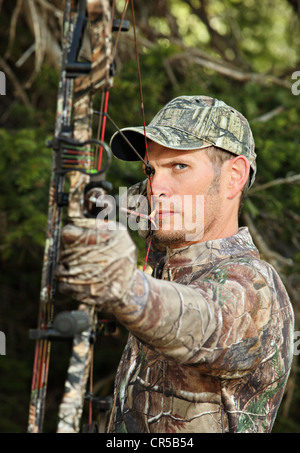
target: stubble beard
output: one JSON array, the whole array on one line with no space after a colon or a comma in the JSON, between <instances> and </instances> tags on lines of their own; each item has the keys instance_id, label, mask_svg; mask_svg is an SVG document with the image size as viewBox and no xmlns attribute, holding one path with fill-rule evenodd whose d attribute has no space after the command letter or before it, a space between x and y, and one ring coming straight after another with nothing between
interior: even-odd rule
<instances>
[{"instance_id":1,"label":"stubble beard","mask_svg":"<svg viewBox=\"0 0 300 453\"><path fill-rule=\"evenodd\" d=\"M153 235L156 240L162 245L167 246L171 246L171 245L174 247L178 246L185 241L186 234L187 233L182 230L172 231L171 230L167 231L162 229L161 230L159 225L158 229L154 231Z\"/></svg>"}]
</instances>

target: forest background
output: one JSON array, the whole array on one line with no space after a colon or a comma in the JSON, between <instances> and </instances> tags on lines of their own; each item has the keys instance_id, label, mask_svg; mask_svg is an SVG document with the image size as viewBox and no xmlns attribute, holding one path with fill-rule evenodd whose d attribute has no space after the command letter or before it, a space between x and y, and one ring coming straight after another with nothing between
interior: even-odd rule
<instances>
[{"instance_id":1,"label":"forest background","mask_svg":"<svg viewBox=\"0 0 300 453\"><path fill-rule=\"evenodd\" d=\"M283 279L295 310L296 332L300 330L299 270L300 266L300 52L300 2L296 0L159 0L151 2L135 0L135 7L146 122L168 101L178 95L203 94L221 99L243 113L249 120L255 137L258 166L258 175L246 201L241 223L248 226L264 259L274 265ZM0 0L0 69L6 78L6 91L0 100L0 330L6 337L6 355L0 355L0 433L21 433L26 431L33 359L34 344L28 337L28 330L36 326L52 157L45 143L53 135L61 48L62 2L57 0ZM122 35L116 56L117 71L110 97L109 114L120 127L142 124L132 29ZM115 372L127 334L118 328L117 334L101 340L95 362L95 386L98 397L111 392ZM295 433L300 431L300 402L299 348L295 350L293 367L273 431ZM69 344L54 345L51 356L45 432L55 432L57 409L61 395L69 354ZM142 177L138 165L114 161L106 178L113 183L116 194L119 186L130 186ZM145 249L135 237L139 250L139 261L144 259ZM108 124L107 141L115 130ZM119 1L118 10L123 10Z\"/></svg>"}]
</instances>

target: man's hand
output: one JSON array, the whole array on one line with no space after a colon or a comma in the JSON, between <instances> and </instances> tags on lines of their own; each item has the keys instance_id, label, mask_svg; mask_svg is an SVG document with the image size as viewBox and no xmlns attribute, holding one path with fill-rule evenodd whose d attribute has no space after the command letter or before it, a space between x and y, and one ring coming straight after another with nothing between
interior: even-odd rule
<instances>
[{"instance_id":1,"label":"man's hand","mask_svg":"<svg viewBox=\"0 0 300 453\"><path fill-rule=\"evenodd\" d=\"M125 302L127 297L130 297L130 290L136 267L136 248L126 229L120 229L120 225L114 222L95 221L91 224L88 220L79 226L70 224L63 228L62 237L65 247L60 259L56 275L60 283L59 288L62 293L69 294L77 300L89 304L96 305L100 308L109 311Z\"/></svg>"}]
</instances>

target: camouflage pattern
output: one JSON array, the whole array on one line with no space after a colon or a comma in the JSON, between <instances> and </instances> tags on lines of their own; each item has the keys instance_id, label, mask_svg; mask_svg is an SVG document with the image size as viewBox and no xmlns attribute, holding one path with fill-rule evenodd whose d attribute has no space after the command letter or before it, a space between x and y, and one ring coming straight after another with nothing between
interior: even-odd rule
<instances>
[{"instance_id":1,"label":"camouflage pattern","mask_svg":"<svg viewBox=\"0 0 300 453\"><path fill-rule=\"evenodd\" d=\"M254 139L247 119L239 112L222 101L206 96L181 96L174 99L161 109L146 128L147 138L168 148L184 150L199 149L208 143L234 154L246 156L249 161L252 170L251 179L251 186L254 182L256 171L256 159ZM111 138L111 149L115 156L124 160L137 160L136 156L119 131ZM144 127L130 127L121 130L141 155L145 157L144 132Z\"/></svg>"},{"instance_id":2,"label":"camouflage pattern","mask_svg":"<svg viewBox=\"0 0 300 453\"><path fill-rule=\"evenodd\" d=\"M127 307L130 303L131 296L129 290L132 284L137 261L137 250L126 228L112 221L104 221L96 219L78 219L72 224L68 224L63 228L61 236L65 247L60 256L60 260L57 270L60 281L60 292L73 295L81 302L98 308L112 310L116 306L123 305Z\"/></svg>"},{"instance_id":3,"label":"camouflage pattern","mask_svg":"<svg viewBox=\"0 0 300 453\"><path fill-rule=\"evenodd\" d=\"M59 407L57 433L76 433L80 431L80 424L83 407L83 398L86 393L86 387L89 374L92 357L91 340L91 334L96 328L95 324L97 319L94 314L93 308L82 304L78 309L86 312L90 318L90 327L86 330L75 335L73 341L73 345L62 400Z\"/></svg>"},{"instance_id":4,"label":"camouflage pattern","mask_svg":"<svg viewBox=\"0 0 300 453\"><path fill-rule=\"evenodd\" d=\"M271 431L290 371L293 353L293 334L294 322L293 311L286 291L277 273L271 266L260 259L247 228L241 228L236 235L228 238L200 243L177 250L168 249L161 281L141 272L136 272L130 307L114 309L114 314L131 332L119 366L115 387L115 399L108 432L115 433L195 433L262 433Z\"/></svg>"}]
</instances>

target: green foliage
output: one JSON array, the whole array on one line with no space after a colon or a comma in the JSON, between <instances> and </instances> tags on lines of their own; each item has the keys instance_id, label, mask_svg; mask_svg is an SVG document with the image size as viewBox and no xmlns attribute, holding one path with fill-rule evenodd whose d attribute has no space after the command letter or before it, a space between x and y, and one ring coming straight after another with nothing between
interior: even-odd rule
<instances>
[{"instance_id":1,"label":"green foliage","mask_svg":"<svg viewBox=\"0 0 300 453\"><path fill-rule=\"evenodd\" d=\"M174 49L157 46L147 49L140 57L142 88L146 123L148 123L161 107L169 100L172 95L172 91L169 80L164 69L164 59L172 55ZM142 120L139 90L139 84L137 74L137 65L135 60L131 60L123 66L116 76L113 89L110 96L110 114L120 128L130 125L142 125ZM108 126L108 136L115 131L112 126Z\"/></svg>"},{"instance_id":2,"label":"green foliage","mask_svg":"<svg viewBox=\"0 0 300 453\"><path fill-rule=\"evenodd\" d=\"M6 356L1 356L0 368L0 372L2 384L1 387L1 408L0 412L1 416L1 425L0 432L5 433L10 433L25 432L24 428L19 428L24 426L24 419L23 408L28 406L28 383L30 380L30 368L24 367L24 363L21 361L12 357ZM6 379L6 376L18 376L18 380L14 379Z\"/></svg>"},{"instance_id":3,"label":"green foliage","mask_svg":"<svg viewBox=\"0 0 300 453\"><path fill-rule=\"evenodd\" d=\"M255 72L265 73L285 70L289 66L295 65L298 60L299 36L297 32L297 19L289 3L281 0L257 2L253 0L211 0L204 5L209 21L209 30L207 24L184 2L171 0L170 5L171 9L176 18L181 32L187 45L212 51L214 41L218 50L222 50L226 58L230 61L235 59ZM190 2L197 13L201 10L202 0L194 0ZM219 37L215 38L217 33Z\"/></svg>"},{"instance_id":4,"label":"green foliage","mask_svg":"<svg viewBox=\"0 0 300 453\"><path fill-rule=\"evenodd\" d=\"M1 227L1 260L14 259L24 259L27 254L35 254L35 246L40 246L44 243L47 208L47 196L51 167L51 152L45 146L45 138L44 131L33 129L19 130L14 134L1 128L0 133L0 146L3 151L0 155L0 170L2 175L0 185Z\"/></svg>"}]
</instances>

